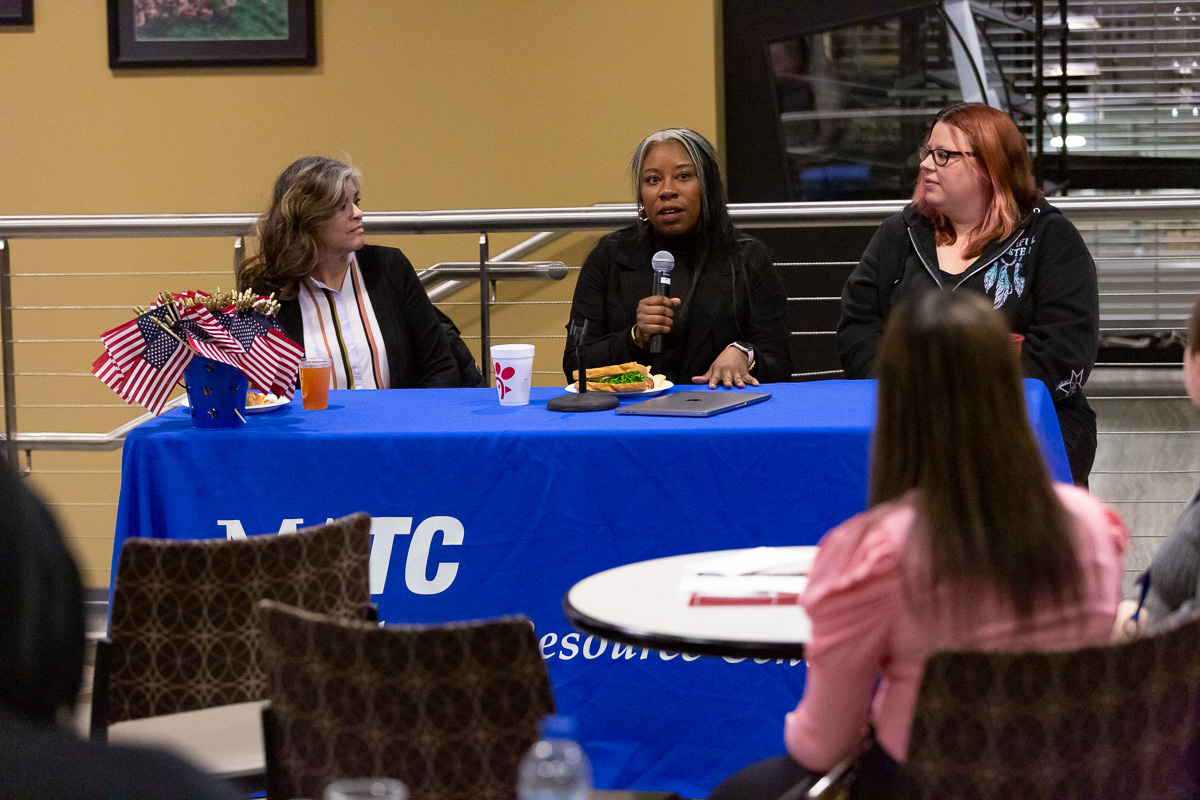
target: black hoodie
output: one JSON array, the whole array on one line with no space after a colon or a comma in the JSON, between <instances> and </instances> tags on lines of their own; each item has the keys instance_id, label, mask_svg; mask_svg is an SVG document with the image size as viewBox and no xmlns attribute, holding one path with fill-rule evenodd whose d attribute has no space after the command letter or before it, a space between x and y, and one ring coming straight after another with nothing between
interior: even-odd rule
<instances>
[{"instance_id":1,"label":"black hoodie","mask_svg":"<svg viewBox=\"0 0 1200 800\"><path fill-rule=\"evenodd\" d=\"M932 289L951 291L962 288L987 296L1007 319L1012 331L1024 335L1021 360L1025 374L1045 383L1054 401L1076 482L1085 480L1095 448L1095 418L1081 389L1095 364L1099 331L1098 287L1094 261L1077 229L1060 212L1042 199L1005 240L989 242L978 259L961 275L949 276L939 271L933 225L912 203L880 226L844 287L837 336L840 359L847 378L872 378L873 360L885 320L894 306ZM1080 475L1083 455L1087 465Z\"/></svg>"}]
</instances>

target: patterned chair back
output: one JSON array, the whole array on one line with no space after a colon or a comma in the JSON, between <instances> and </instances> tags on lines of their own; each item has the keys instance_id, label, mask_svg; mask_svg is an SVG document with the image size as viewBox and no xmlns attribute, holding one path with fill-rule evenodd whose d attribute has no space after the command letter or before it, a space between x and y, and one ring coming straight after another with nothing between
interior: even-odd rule
<instances>
[{"instance_id":1,"label":"patterned chair back","mask_svg":"<svg viewBox=\"0 0 1200 800\"><path fill-rule=\"evenodd\" d=\"M241 540L178 541L132 537L122 546L113 595L106 662L107 690L98 683L97 690L106 713L93 717L93 735L103 736L103 727L121 721L263 699L267 690L256 605L260 599L273 599L337 616L365 619L370 607L369 579L370 519L367 514L357 514L291 534L252 537Z\"/></svg>"},{"instance_id":2,"label":"patterned chair back","mask_svg":"<svg viewBox=\"0 0 1200 800\"><path fill-rule=\"evenodd\" d=\"M407 784L410 800L514 800L518 762L538 737L540 720L555 709L548 675L531 622L522 616L444 625L380 626L330 618L267 601L260 604L270 703L263 716L268 798L321 797L324 787L335 779L353 777L392 777Z\"/></svg>"},{"instance_id":3,"label":"patterned chair back","mask_svg":"<svg viewBox=\"0 0 1200 800\"><path fill-rule=\"evenodd\" d=\"M924 798L1116 798L1126 800L1200 797L1200 616L1156 634L1124 643L1069 651L1008 653L940 652L928 660L915 711L907 765Z\"/></svg>"}]
</instances>

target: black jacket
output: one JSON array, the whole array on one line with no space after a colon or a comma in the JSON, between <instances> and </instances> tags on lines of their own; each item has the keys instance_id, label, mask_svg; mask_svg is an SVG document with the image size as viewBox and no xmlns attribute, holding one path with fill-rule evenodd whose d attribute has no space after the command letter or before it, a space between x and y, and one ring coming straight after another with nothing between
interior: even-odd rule
<instances>
[{"instance_id":1,"label":"black jacket","mask_svg":"<svg viewBox=\"0 0 1200 800\"><path fill-rule=\"evenodd\" d=\"M785 292L779 276L764 244L746 235L738 242L745 275L735 276L731 263L707 263L697 281L685 310L686 324L667 335L664 344L664 375L675 384L690 385L692 377L704 374L719 354L733 341L745 341L754 347L756 364L751 373L761 382L785 382L791 379ZM650 354L631 340L638 301L653 294L651 259L656 249L671 249L681 243L655 239L634 225L603 237L585 260L575 289L570 319L578 324L589 320L585 357L589 368L634 361L649 365ZM576 350L569 342L562 360L568 381L576 366Z\"/></svg>"},{"instance_id":2,"label":"black jacket","mask_svg":"<svg viewBox=\"0 0 1200 800\"><path fill-rule=\"evenodd\" d=\"M355 254L384 342L390 376L390 388L459 387L460 383L457 368L435 310L409 261L398 248L366 245ZM285 334L303 347L303 322L298 297L281 303L278 319Z\"/></svg>"},{"instance_id":3,"label":"black jacket","mask_svg":"<svg viewBox=\"0 0 1200 800\"><path fill-rule=\"evenodd\" d=\"M0 798L38 798L42 800L110 800L117 798L188 800L234 800L241 796L233 787L209 776L171 754L142 747L110 745L80 739L51 723L38 723L0 712Z\"/></svg>"},{"instance_id":4,"label":"black jacket","mask_svg":"<svg viewBox=\"0 0 1200 800\"><path fill-rule=\"evenodd\" d=\"M1087 404L1080 390L1094 367L1098 344L1099 326L1098 290L1095 264L1076 228L1057 210L1042 200L1005 241L990 243L954 286L939 273L933 229L928 220L912 206L882 223L843 289L837 339L842 364L847 378L870 378L874 356L886 317L894 306L934 287L950 291L963 287L987 296L1006 317L1013 332L1025 335L1021 359L1025 374L1046 384L1055 403Z\"/></svg>"},{"instance_id":5,"label":"black jacket","mask_svg":"<svg viewBox=\"0 0 1200 800\"><path fill-rule=\"evenodd\" d=\"M990 242L976 261L960 276L945 276L939 271L933 227L912 204L881 224L843 289L837 337L840 359L847 378L872 378L873 360L885 320L893 307L926 291L964 289L986 295L1005 316L1013 332L1025 335L1020 362L1026 375L1044 382L1054 402L1076 483L1086 479L1096 447L1095 416L1081 390L1095 364L1099 332L1099 308L1096 267L1084 241L1071 222L1043 199L1005 240Z\"/></svg>"}]
</instances>

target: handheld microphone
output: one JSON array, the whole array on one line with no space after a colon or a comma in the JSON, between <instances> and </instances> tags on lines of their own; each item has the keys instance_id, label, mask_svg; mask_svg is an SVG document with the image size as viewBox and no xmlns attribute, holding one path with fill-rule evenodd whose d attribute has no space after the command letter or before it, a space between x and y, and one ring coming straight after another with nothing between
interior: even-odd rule
<instances>
[{"instance_id":1,"label":"handheld microphone","mask_svg":"<svg viewBox=\"0 0 1200 800\"><path fill-rule=\"evenodd\" d=\"M670 297L670 275L675 265L675 260L672 254L664 250L660 250L653 255L651 263L654 274L653 294ZM651 338L649 349L650 354L661 354L663 350L663 334L655 334Z\"/></svg>"}]
</instances>

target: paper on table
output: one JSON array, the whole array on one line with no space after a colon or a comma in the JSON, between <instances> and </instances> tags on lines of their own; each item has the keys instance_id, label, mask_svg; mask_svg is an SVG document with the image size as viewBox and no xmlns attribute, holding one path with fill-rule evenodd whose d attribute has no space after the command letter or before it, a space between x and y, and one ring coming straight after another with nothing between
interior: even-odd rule
<instances>
[{"instance_id":1,"label":"paper on table","mask_svg":"<svg viewBox=\"0 0 1200 800\"><path fill-rule=\"evenodd\" d=\"M816 556L817 547L789 548L759 547L731 553L686 565L678 591L691 595L688 605L693 606L718 605L794 605L807 585L807 575Z\"/></svg>"},{"instance_id":2,"label":"paper on table","mask_svg":"<svg viewBox=\"0 0 1200 800\"><path fill-rule=\"evenodd\" d=\"M795 606L799 604L799 595L791 594L760 594L744 597L728 597L697 594L692 594L688 602L688 606Z\"/></svg>"},{"instance_id":3,"label":"paper on table","mask_svg":"<svg viewBox=\"0 0 1200 800\"><path fill-rule=\"evenodd\" d=\"M808 576L796 575L762 575L740 576L708 575L691 575L683 577L679 586L679 592L718 597L744 597L767 594L802 594L807 584Z\"/></svg>"},{"instance_id":4,"label":"paper on table","mask_svg":"<svg viewBox=\"0 0 1200 800\"><path fill-rule=\"evenodd\" d=\"M715 558L684 565L685 572L695 575L741 576L767 572L788 575L801 575L809 573L818 548L814 546L800 549L794 548L780 548L763 546L735 552Z\"/></svg>"}]
</instances>

